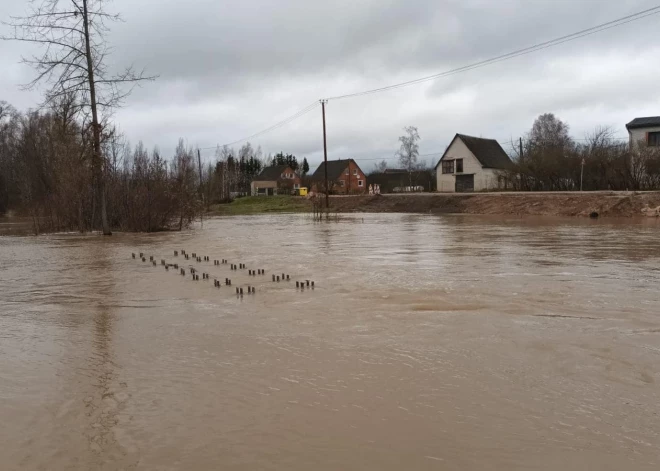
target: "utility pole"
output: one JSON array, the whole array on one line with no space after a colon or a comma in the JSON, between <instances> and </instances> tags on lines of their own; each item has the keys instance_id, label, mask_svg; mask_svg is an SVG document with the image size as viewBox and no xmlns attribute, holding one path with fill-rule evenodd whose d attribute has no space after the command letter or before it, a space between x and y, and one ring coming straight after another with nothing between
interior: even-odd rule
<instances>
[{"instance_id":1,"label":"utility pole","mask_svg":"<svg viewBox=\"0 0 660 471\"><path fill-rule=\"evenodd\" d=\"M580 186L580 190L582 193L583 189L583 177L585 160L586 159L582 158L581 163L581 167Z\"/></svg>"},{"instance_id":2,"label":"utility pole","mask_svg":"<svg viewBox=\"0 0 660 471\"><path fill-rule=\"evenodd\" d=\"M519 156L521 160L523 157L523 148L522 137L520 137L519 140Z\"/></svg>"},{"instance_id":3,"label":"utility pole","mask_svg":"<svg viewBox=\"0 0 660 471\"><path fill-rule=\"evenodd\" d=\"M197 150L198 158L199 177L200 183L200 190L201 192L202 182L202 174L201 159L201 155L199 147Z\"/></svg>"},{"instance_id":4,"label":"utility pole","mask_svg":"<svg viewBox=\"0 0 660 471\"><path fill-rule=\"evenodd\" d=\"M205 206L204 203L204 198L202 182L202 174L201 159L201 155L199 147L197 150L198 157L198 161L199 175L200 185L199 190L202 201L202 205ZM202 214L201 218L202 228L203 226L203 209L201 213Z\"/></svg>"},{"instance_id":5,"label":"utility pole","mask_svg":"<svg viewBox=\"0 0 660 471\"><path fill-rule=\"evenodd\" d=\"M325 189L326 211L329 207L329 185L328 181L327 158L327 147L326 130L325 109L325 105L327 102L327 100L321 100L322 107L323 129L323 135L324 157L324 169Z\"/></svg>"}]
</instances>

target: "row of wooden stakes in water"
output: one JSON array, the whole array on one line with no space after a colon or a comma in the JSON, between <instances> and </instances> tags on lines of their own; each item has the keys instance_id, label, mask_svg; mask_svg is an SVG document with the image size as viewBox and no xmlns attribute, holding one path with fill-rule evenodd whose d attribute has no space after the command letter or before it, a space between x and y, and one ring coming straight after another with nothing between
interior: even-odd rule
<instances>
[{"instance_id":1,"label":"row of wooden stakes in water","mask_svg":"<svg viewBox=\"0 0 660 471\"><path fill-rule=\"evenodd\" d=\"M196 253L188 254L183 250L181 250L181 254L188 260L191 255L198 262L206 261L210 261L210 257L206 256L199 257ZM238 264L230 264L230 269L232 270L245 269L246 265L242 263ZM228 259L222 259L220 260L213 260L215 266L217 266L225 264L229 264ZM250 275L254 275L258 274L261 275L265 274L265 270L259 268L258 273L254 273L254 270L250 270ZM179 252L175 250L174 255L175 257L179 255Z\"/></svg>"},{"instance_id":2,"label":"row of wooden stakes in water","mask_svg":"<svg viewBox=\"0 0 660 471\"><path fill-rule=\"evenodd\" d=\"M315 282L310 280L304 281L296 281L296 288L305 289L305 287L315 289ZM281 276L272 274L272 282L290 281L290 276L282 273ZM167 271L171 267L179 270L179 264L169 264L162 258L161 263ZM265 275L265 269L259 269L257 270L249 270L249 275L253 276L260 275ZM189 267L193 280L199 281L199 276L195 268ZM193 253L194 258L199 262L203 261L210 261L209 256L198 257ZM222 281L214 277L214 286L220 288L222 285ZM214 260L214 265L228 264L228 260L222 259L222 261ZM248 294L254 294L256 291L255 287L247 285ZM236 287L236 294L242 296L243 294L243 288ZM207 273L202 273L202 279L209 279L212 277ZM150 256L150 261L154 266L158 266L153 256ZM146 258L143 253L138 253L143 262L146 262ZM231 279L225 278L225 285L231 286ZM186 272L185 268L180 268L181 275L185 276ZM238 267L242 269L246 268L246 264L239 264ZM237 265L231 264L231 270L236 270ZM136 254L132 252L132 258L136 259ZM173 251L176 257L178 255L177 251ZM188 255L183 250L183 254Z\"/></svg>"}]
</instances>

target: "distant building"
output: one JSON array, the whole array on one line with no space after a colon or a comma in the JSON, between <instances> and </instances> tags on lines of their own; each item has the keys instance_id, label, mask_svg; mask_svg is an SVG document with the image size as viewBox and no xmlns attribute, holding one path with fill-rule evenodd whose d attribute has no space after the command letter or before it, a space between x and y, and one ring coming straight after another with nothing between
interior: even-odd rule
<instances>
[{"instance_id":1,"label":"distant building","mask_svg":"<svg viewBox=\"0 0 660 471\"><path fill-rule=\"evenodd\" d=\"M329 189L331 194L354 194L365 193L367 190L367 183L365 175L357 164L353 159L347 159L343 160L327 161ZM313 188L322 193L325 186L325 163L321 163L312 176Z\"/></svg>"},{"instance_id":2,"label":"distant building","mask_svg":"<svg viewBox=\"0 0 660 471\"><path fill-rule=\"evenodd\" d=\"M380 194L390 193L409 192L434 191L436 186L435 172L431 169L427 170L415 170L410 173L406 170L398 169L388 169L381 173L373 173L368 176L369 184L379 185Z\"/></svg>"},{"instance_id":3,"label":"distant building","mask_svg":"<svg viewBox=\"0 0 660 471\"><path fill-rule=\"evenodd\" d=\"M512 166L512 161L496 140L474 137L460 134L456 134L445 152L436 167L437 183L437 191L446 192L465 192L495 190L502 186L501 172Z\"/></svg>"},{"instance_id":4,"label":"distant building","mask_svg":"<svg viewBox=\"0 0 660 471\"><path fill-rule=\"evenodd\" d=\"M301 179L291 167L287 165L274 166L265 167L262 171L251 183L251 195L256 196L260 195L267 196L271 196L281 194L291 194L295 190L299 190Z\"/></svg>"},{"instance_id":5,"label":"distant building","mask_svg":"<svg viewBox=\"0 0 660 471\"><path fill-rule=\"evenodd\" d=\"M660 147L660 116L656 117L648 117L636 118L627 124L626 125L629 135L630 146L633 147L643 143L650 147Z\"/></svg>"}]
</instances>

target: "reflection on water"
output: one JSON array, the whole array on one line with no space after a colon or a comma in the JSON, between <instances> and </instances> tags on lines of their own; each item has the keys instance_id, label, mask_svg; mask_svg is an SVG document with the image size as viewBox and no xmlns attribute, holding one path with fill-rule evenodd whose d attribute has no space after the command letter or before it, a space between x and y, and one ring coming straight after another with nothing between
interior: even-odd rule
<instances>
[{"instance_id":1,"label":"reflection on water","mask_svg":"<svg viewBox=\"0 0 660 471\"><path fill-rule=\"evenodd\" d=\"M345 216L337 222L319 223L299 214L210 220L196 231L150 235L0 237L0 421L1 469L525 469L658 469L660 452L660 293L660 252L657 222L503 219L466 216L378 215ZM130 258L133 251L173 261L172 251L182 249L267 270L267 276L256 278L208 263L196 264L217 278L231 277L235 286L256 285L258 294L238 299L232 291ZM294 283L271 283L269 274L275 272L317 281L316 290L296 291Z\"/></svg>"},{"instance_id":2,"label":"reflection on water","mask_svg":"<svg viewBox=\"0 0 660 471\"><path fill-rule=\"evenodd\" d=\"M0 236L12 235L17 236L32 234L34 234L34 228L31 219L23 217L6 217L0 215Z\"/></svg>"}]
</instances>

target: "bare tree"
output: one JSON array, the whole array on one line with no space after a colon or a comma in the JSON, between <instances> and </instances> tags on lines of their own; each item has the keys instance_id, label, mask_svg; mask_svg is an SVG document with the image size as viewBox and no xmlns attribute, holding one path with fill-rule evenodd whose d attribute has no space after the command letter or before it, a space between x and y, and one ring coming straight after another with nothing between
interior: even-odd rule
<instances>
[{"instance_id":1,"label":"bare tree","mask_svg":"<svg viewBox=\"0 0 660 471\"><path fill-rule=\"evenodd\" d=\"M552 113L545 113L537 118L534 122L529 136L529 140L532 145L542 147L547 147L551 146L560 147L564 146L570 143L571 139L569 135L569 126L558 118Z\"/></svg>"},{"instance_id":2,"label":"bare tree","mask_svg":"<svg viewBox=\"0 0 660 471\"><path fill-rule=\"evenodd\" d=\"M32 2L27 16L14 17L7 23L12 29L10 36L2 36L1 39L32 43L42 46L43 54L22 60L36 69L37 75L25 88L33 88L44 81L50 86L45 95L46 104L51 104L65 97L74 97L76 109L83 115L84 130L91 126L92 138L92 164L94 179L101 203L101 221L103 234L111 235L107 216L105 178L102 148L103 126L113 109L121 104L134 85L141 81L154 79L141 72L136 73L131 66L117 74L111 74L106 63L109 51L105 38L108 28L107 23L121 19L118 15L106 13L104 7L108 0L42 0L39 4Z\"/></svg>"},{"instance_id":3,"label":"bare tree","mask_svg":"<svg viewBox=\"0 0 660 471\"><path fill-rule=\"evenodd\" d=\"M409 126L403 129L407 133L399 138L401 144L400 148L396 155L399 159L400 165L408 171L410 187L412 185L412 177L413 173L416 169L417 161L419 154L419 144L420 137L417 128L413 126Z\"/></svg>"},{"instance_id":4,"label":"bare tree","mask_svg":"<svg viewBox=\"0 0 660 471\"><path fill-rule=\"evenodd\" d=\"M382 161L376 164L375 169L376 173L384 173L388 166L387 162L384 160L382 160Z\"/></svg>"}]
</instances>

